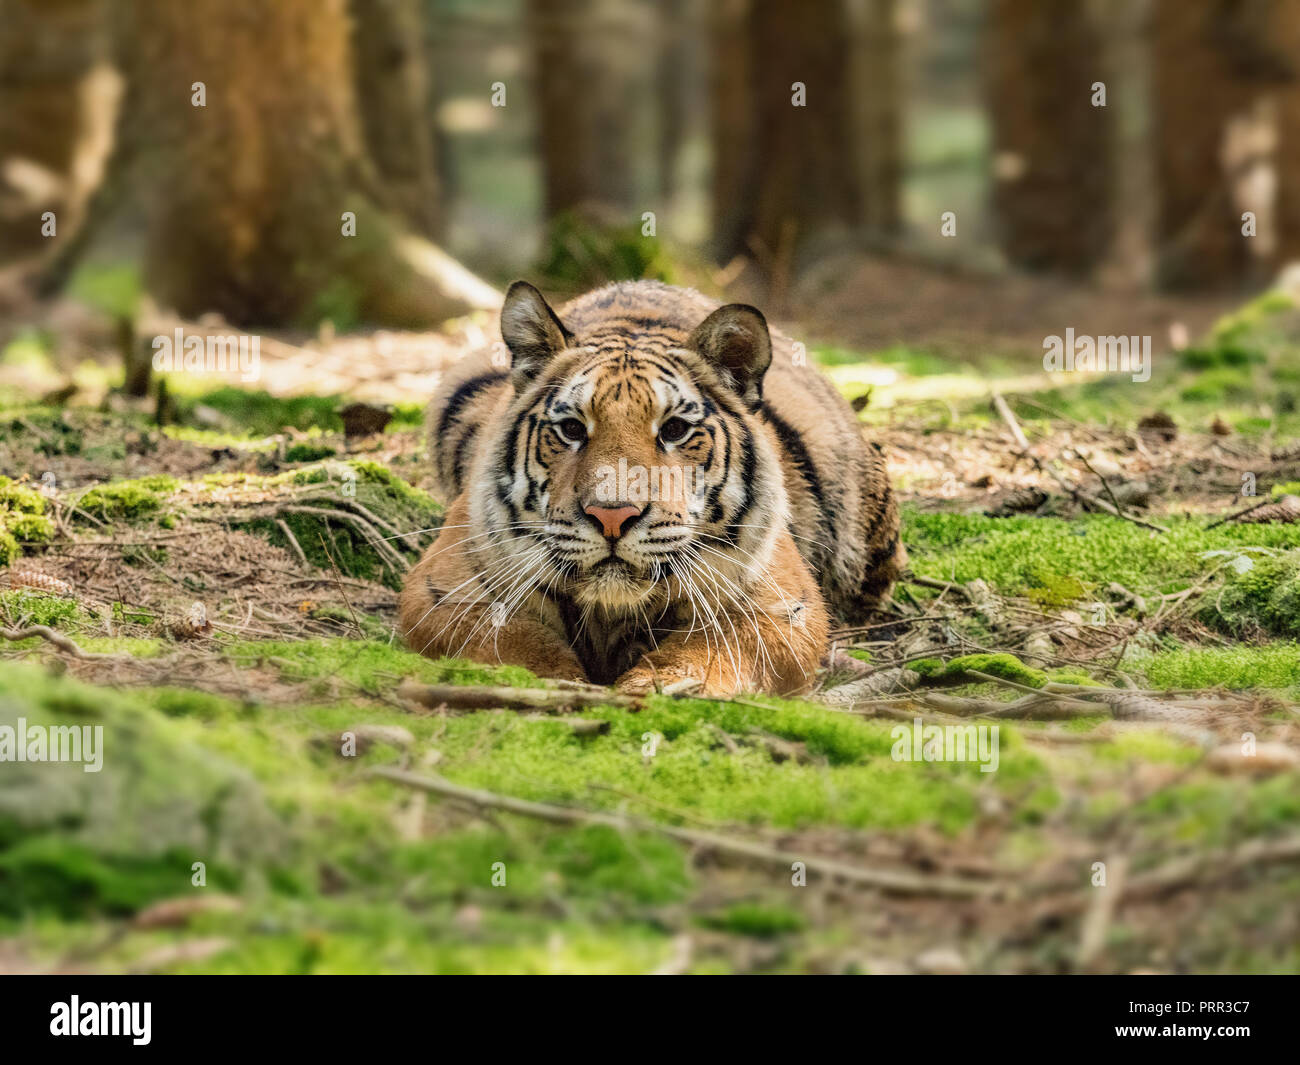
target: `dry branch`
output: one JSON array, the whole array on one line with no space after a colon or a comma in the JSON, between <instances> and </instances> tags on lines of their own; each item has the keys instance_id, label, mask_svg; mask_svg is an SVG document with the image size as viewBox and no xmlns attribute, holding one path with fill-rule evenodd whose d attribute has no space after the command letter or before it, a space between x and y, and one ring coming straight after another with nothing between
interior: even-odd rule
<instances>
[{"instance_id":1,"label":"dry branch","mask_svg":"<svg viewBox=\"0 0 1300 1065\"><path fill-rule=\"evenodd\" d=\"M0 628L0 637L12 641L19 641L33 637L39 637L78 659L106 661L120 661L128 657L118 654L104 654L85 651L69 637L47 626L41 625L34 625L21 629Z\"/></svg>"},{"instance_id":2,"label":"dry branch","mask_svg":"<svg viewBox=\"0 0 1300 1065\"><path fill-rule=\"evenodd\" d=\"M498 709L561 711L598 707L618 707L637 711L646 705L641 698L604 691L588 691L571 689L446 685L427 685L407 679L397 689L397 696L434 709L442 707L467 710Z\"/></svg>"},{"instance_id":3,"label":"dry branch","mask_svg":"<svg viewBox=\"0 0 1300 1065\"><path fill-rule=\"evenodd\" d=\"M997 894L1002 888L997 882L918 874L897 870L869 869L828 859L782 851L760 842L663 824L629 816L542 803L460 786L439 777L421 775L385 766L370 771L372 775L486 810L498 810L559 824L603 825L622 832L654 832L690 845L789 869L801 862L809 873L902 895L965 898L976 898Z\"/></svg>"}]
</instances>

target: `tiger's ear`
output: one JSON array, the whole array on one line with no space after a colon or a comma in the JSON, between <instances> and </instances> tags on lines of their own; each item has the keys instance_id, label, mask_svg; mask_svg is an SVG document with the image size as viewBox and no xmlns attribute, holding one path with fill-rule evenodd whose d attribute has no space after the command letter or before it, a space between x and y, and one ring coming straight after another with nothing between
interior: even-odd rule
<instances>
[{"instance_id":1,"label":"tiger's ear","mask_svg":"<svg viewBox=\"0 0 1300 1065\"><path fill-rule=\"evenodd\" d=\"M500 325L502 337L512 356L512 379L516 392L521 392L555 354L569 345L574 338L536 288L524 281L515 281L507 291L502 309Z\"/></svg>"},{"instance_id":2,"label":"tiger's ear","mask_svg":"<svg viewBox=\"0 0 1300 1065\"><path fill-rule=\"evenodd\" d=\"M762 379L772 360L772 346L767 323L762 313L752 306L741 304L728 304L714 311L693 331L685 346L697 352L717 368L751 409L758 408L762 397Z\"/></svg>"}]
</instances>

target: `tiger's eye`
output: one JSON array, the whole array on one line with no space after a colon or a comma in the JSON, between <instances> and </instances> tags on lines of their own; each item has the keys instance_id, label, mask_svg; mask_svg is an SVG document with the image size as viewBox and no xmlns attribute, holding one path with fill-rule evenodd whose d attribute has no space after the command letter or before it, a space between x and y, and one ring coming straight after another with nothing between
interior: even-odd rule
<instances>
[{"instance_id":1,"label":"tiger's eye","mask_svg":"<svg viewBox=\"0 0 1300 1065\"><path fill-rule=\"evenodd\" d=\"M678 417L671 417L661 427L659 433L661 441L666 444L676 444L681 442L689 436L693 428L691 424Z\"/></svg>"},{"instance_id":2,"label":"tiger's eye","mask_svg":"<svg viewBox=\"0 0 1300 1065\"><path fill-rule=\"evenodd\" d=\"M576 418L566 418L555 424L555 429L565 443L575 444L584 442L588 436L585 424Z\"/></svg>"}]
</instances>

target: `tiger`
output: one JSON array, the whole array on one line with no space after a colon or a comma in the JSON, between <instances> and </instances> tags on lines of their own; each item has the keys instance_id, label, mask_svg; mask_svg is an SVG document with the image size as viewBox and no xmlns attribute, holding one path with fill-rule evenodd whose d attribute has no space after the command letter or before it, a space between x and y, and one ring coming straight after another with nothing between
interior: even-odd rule
<instances>
[{"instance_id":1,"label":"tiger","mask_svg":"<svg viewBox=\"0 0 1300 1065\"><path fill-rule=\"evenodd\" d=\"M813 688L828 650L832 620L858 624L878 610L906 566L898 507L881 447L866 440L853 409L788 336L769 327L761 310L741 303L720 304L694 290L650 281L614 282L553 309L537 288L521 280L508 287L500 315L501 344L463 357L446 372L428 408L434 490L450 502L436 540L407 574L399 602L399 625L410 648L424 655L523 666L540 677L602 685L633 695L666 690L726 698L741 692L800 694Z\"/></svg>"}]
</instances>

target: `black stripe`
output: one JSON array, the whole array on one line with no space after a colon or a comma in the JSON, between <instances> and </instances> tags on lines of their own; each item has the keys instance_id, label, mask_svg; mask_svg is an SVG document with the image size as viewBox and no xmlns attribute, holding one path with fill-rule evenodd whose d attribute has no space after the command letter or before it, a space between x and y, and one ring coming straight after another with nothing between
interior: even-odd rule
<instances>
[{"instance_id":1,"label":"black stripe","mask_svg":"<svg viewBox=\"0 0 1300 1065\"><path fill-rule=\"evenodd\" d=\"M774 428L779 441L802 478L816 503L819 518L818 527L825 535L824 542L833 547L835 526L831 519L830 510L820 478L799 432L772 410L770 406L762 405L757 412Z\"/></svg>"},{"instance_id":2,"label":"black stripe","mask_svg":"<svg viewBox=\"0 0 1300 1065\"><path fill-rule=\"evenodd\" d=\"M492 371L471 378L461 383L449 398L438 418L434 447L438 447L441 467L446 471L446 446L448 434L454 419L473 398L494 385L505 380L505 373ZM451 456L451 471L454 489L458 494L463 486L463 469L466 450L476 433L478 426L471 426L461 437Z\"/></svg>"},{"instance_id":3,"label":"black stripe","mask_svg":"<svg viewBox=\"0 0 1300 1065\"><path fill-rule=\"evenodd\" d=\"M439 417L437 428L438 438L441 440L449 430L451 422L461 410L473 397L492 385L505 380L505 373L498 371L492 371L471 378L461 383L451 395Z\"/></svg>"}]
</instances>

